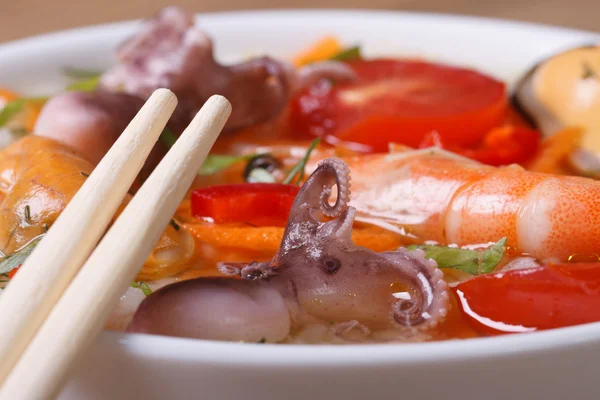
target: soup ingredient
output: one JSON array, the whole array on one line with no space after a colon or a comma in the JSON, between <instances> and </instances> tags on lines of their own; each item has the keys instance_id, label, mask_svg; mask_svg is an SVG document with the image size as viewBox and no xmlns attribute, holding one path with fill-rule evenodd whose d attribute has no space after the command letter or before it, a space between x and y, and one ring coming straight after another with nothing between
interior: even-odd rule
<instances>
[{"instance_id":1,"label":"soup ingredient","mask_svg":"<svg viewBox=\"0 0 600 400\"><path fill-rule=\"evenodd\" d=\"M439 268L452 268L464 271L472 275L477 275L491 272L500 262L504 255L504 249L506 238L503 238L485 250L479 251L455 247L450 247L434 245L412 245L407 247L408 250L420 249L424 251L426 256L435 260Z\"/></svg>"},{"instance_id":2,"label":"soup ingredient","mask_svg":"<svg viewBox=\"0 0 600 400\"><path fill-rule=\"evenodd\" d=\"M304 177L305 167L312 152L318 145L320 142L320 138L317 138L311 143L306 152L304 156L292 169L288 175L283 182L287 184L291 183L294 178L298 175L298 180L297 178L296 184L300 184Z\"/></svg>"},{"instance_id":3,"label":"soup ingredient","mask_svg":"<svg viewBox=\"0 0 600 400\"><path fill-rule=\"evenodd\" d=\"M298 187L292 185L265 183L254 183L250 184L238 184L214 186L193 191L191 197L191 211L193 216L197 218L206 219L218 224L229 223L244 223L257 226L284 226L288 218L294 199L299 191Z\"/></svg>"},{"instance_id":4,"label":"soup ingredient","mask_svg":"<svg viewBox=\"0 0 600 400\"><path fill-rule=\"evenodd\" d=\"M341 52L343 49L342 44L334 37L330 36L326 36L315 43L308 49L302 52L295 57L293 61L295 65L299 67L316 62L330 59Z\"/></svg>"},{"instance_id":5,"label":"soup ingredient","mask_svg":"<svg viewBox=\"0 0 600 400\"><path fill-rule=\"evenodd\" d=\"M540 136L539 132L527 128L510 126L504 126L493 129L484 136L482 143L475 147L471 148L466 148L451 144L447 146L437 132L433 132L427 135L419 147L424 148L433 146L446 149L453 152L489 165L498 166L509 165L515 163L520 164L524 164L535 157L540 145Z\"/></svg>"},{"instance_id":6,"label":"soup ingredient","mask_svg":"<svg viewBox=\"0 0 600 400\"><path fill-rule=\"evenodd\" d=\"M568 165L573 163L573 157L579 150L583 131L579 128L568 128L558 132L551 136L545 138L541 143L540 149L537 155L529 162L524 166L529 170L539 172L558 174L570 174L572 168ZM589 167L589 163L575 167L576 171L587 176L593 175L593 169ZM595 165L600 163L594 156Z\"/></svg>"},{"instance_id":7,"label":"soup ingredient","mask_svg":"<svg viewBox=\"0 0 600 400\"><path fill-rule=\"evenodd\" d=\"M583 129L584 133L582 143L583 148L596 154L600 154L600 46L586 46L567 50L553 56L535 66L525 74L515 86L515 90L512 100L520 111L540 128L544 135L549 136L567 127L578 127Z\"/></svg>"},{"instance_id":8,"label":"soup ingredient","mask_svg":"<svg viewBox=\"0 0 600 400\"><path fill-rule=\"evenodd\" d=\"M282 167L282 163L270 154L262 154L253 157L249 160L244 170L243 176L245 181L251 183L263 182L267 183L276 181L273 174L279 171ZM256 174L260 172L264 176L262 177Z\"/></svg>"},{"instance_id":9,"label":"soup ingredient","mask_svg":"<svg viewBox=\"0 0 600 400\"><path fill-rule=\"evenodd\" d=\"M471 160L437 149L425 150L346 158L352 170L354 184L352 205L357 211L357 219L394 230L419 241L429 240L442 244L455 244L461 246L493 242L504 236L509 254L517 255L525 253L538 259L555 258L566 262L572 254L589 255L597 254L600 241L600 212L597 201L600 196L600 182L582 177L558 176L527 171L516 165L500 168L483 165Z\"/></svg>"},{"instance_id":10,"label":"soup ingredient","mask_svg":"<svg viewBox=\"0 0 600 400\"><path fill-rule=\"evenodd\" d=\"M297 70L290 64L267 57L253 58L246 62L230 66L221 65L214 58L212 40L200 29L194 26L194 15L176 7L167 7L145 23L141 31L120 46L117 55L120 62L101 77L101 85L104 89L126 92L146 99L156 88L165 87L173 91L179 99L179 106L190 120L210 96L217 93L227 97L232 104L233 110L226 126L226 130L234 130L254 125L277 116L286 105L290 94L321 77L344 81L355 77L353 73L345 64L330 62Z\"/></svg>"},{"instance_id":11,"label":"soup ingredient","mask_svg":"<svg viewBox=\"0 0 600 400\"><path fill-rule=\"evenodd\" d=\"M212 154L207 157L200 170L199 175L211 175L229 167L237 163L250 159L253 155L232 156L226 155L220 155Z\"/></svg>"},{"instance_id":12,"label":"soup ingredient","mask_svg":"<svg viewBox=\"0 0 600 400\"><path fill-rule=\"evenodd\" d=\"M453 289L465 314L471 323L481 332L494 334L503 333L529 332L537 330L555 328L600 321L600 263L566 264L548 265L532 268L514 270L476 277L460 284Z\"/></svg>"},{"instance_id":13,"label":"soup ingredient","mask_svg":"<svg viewBox=\"0 0 600 400\"><path fill-rule=\"evenodd\" d=\"M34 135L50 138L60 142L75 150L91 163L95 165L102 159L145 102L142 98L124 93L117 93L105 91L94 92L67 92L56 96L50 99L42 110L34 129ZM141 172L140 177L144 178L148 176L167 150L163 143L159 142L150 154ZM171 131L181 133L186 125L186 120L177 109L167 125Z\"/></svg>"},{"instance_id":14,"label":"soup ingredient","mask_svg":"<svg viewBox=\"0 0 600 400\"><path fill-rule=\"evenodd\" d=\"M343 324L356 320L370 329L430 328L446 317L448 306L447 286L434 261L425 259L421 250L411 252L403 249L393 252L376 253L356 246L351 239L355 210L348 206L350 182L348 166L339 159L327 159L322 161L300 190L295 200L279 251L270 262L243 264L221 264L222 271L238 279L204 278L178 283L157 291L143 300L129 327L129 331L223 340L242 340L255 342L263 338L270 342L283 340L293 326L318 319ZM338 192L334 205L329 202L334 184ZM323 222L326 217L334 219Z\"/></svg>"},{"instance_id":15,"label":"soup ingredient","mask_svg":"<svg viewBox=\"0 0 600 400\"><path fill-rule=\"evenodd\" d=\"M0 228L0 263L5 262L12 255L23 249L35 239L46 232L82 185L93 169L92 165L69 148L56 141L46 138L31 135L23 138L9 146L0 153ZM194 254L195 242L189 233L181 228L178 232L170 225L162 235L153 252L145 264L140 274L140 279L158 279L164 276L178 271L189 262ZM129 196L123 202L128 202Z\"/></svg>"},{"instance_id":16,"label":"soup ingredient","mask_svg":"<svg viewBox=\"0 0 600 400\"><path fill-rule=\"evenodd\" d=\"M435 131L448 143L464 146L477 144L488 131L499 124L506 113L507 103L504 84L475 71L419 61L385 59L357 60L347 63L358 76L358 82L337 84L323 80L299 93L292 101L290 119L295 131L302 135L326 136L328 141L342 141L356 144L363 150L381 152L387 151L390 142L416 147L420 144L426 134Z\"/></svg>"},{"instance_id":17,"label":"soup ingredient","mask_svg":"<svg viewBox=\"0 0 600 400\"><path fill-rule=\"evenodd\" d=\"M31 253L42 238L43 234L32 240L26 245L22 248L16 251L11 255L3 259L0 263L0 274L8 274L11 279L12 275L9 274L17 270L24 262Z\"/></svg>"}]
</instances>

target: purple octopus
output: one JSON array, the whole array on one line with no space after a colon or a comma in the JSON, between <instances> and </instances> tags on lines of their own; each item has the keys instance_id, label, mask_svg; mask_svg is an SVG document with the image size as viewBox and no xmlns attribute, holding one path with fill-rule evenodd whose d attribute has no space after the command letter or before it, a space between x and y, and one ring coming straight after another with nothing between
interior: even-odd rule
<instances>
[{"instance_id":1,"label":"purple octopus","mask_svg":"<svg viewBox=\"0 0 600 400\"><path fill-rule=\"evenodd\" d=\"M270 262L254 262L247 264L221 264L220 269L229 277L215 278L201 278L171 284L153 293L142 302L128 327L128 331L194 338L253 342L263 339L269 342L281 342L295 329L305 324L320 321L333 324L342 328L359 324L367 330L430 328L446 317L448 306L447 285L434 260L425 259L423 251L407 251L402 249L392 252L377 253L355 245L351 238L355 209L348 206L350 191L350 172L346 164L337 158L324 159L304 184L295 199L279 251ZM334 186L338 189L335 203L330 203Z\"/></svg>"}]
</instances>

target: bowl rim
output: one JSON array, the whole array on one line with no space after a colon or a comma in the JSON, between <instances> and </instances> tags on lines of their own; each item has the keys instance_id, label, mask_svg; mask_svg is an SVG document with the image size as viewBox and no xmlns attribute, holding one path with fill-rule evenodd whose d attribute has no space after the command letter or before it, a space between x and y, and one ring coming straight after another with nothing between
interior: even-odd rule
<instances>
[{"instance_id":1,"label":"bowl rim","mask_svg":"<svg viewBox=\"0 0 600 400\"><path fill-rule=\"evenodd\" d=\"M600 322L544 331L499 336L417 343L389 343L346 345L269 344L226 342L105 331L96 339L101 347L117 348L130 356L146 360L163 360L174 358L190 361L201 360L217 365L295 367L324 367L349 368L365 366L410 365L485 359L491 356L502 357L533 355L541 352L558 351L600 343ZM539 33L600 36L594 32L544 24L454 14L356 9L317 9L297 8L214 12L197 14L197 21L208 20L217 22L228 19L263 19L300 18L393 19L398 17L455 24L492 24L501 29L533 30ZM141 22L136 19L67 29L23 38L0 44L0 55L29 53L52 42L71 41L79 35L96 36L111 31L125 32ZM236 357L223 357L233 351Z\"/></svg>"}]
</instances>

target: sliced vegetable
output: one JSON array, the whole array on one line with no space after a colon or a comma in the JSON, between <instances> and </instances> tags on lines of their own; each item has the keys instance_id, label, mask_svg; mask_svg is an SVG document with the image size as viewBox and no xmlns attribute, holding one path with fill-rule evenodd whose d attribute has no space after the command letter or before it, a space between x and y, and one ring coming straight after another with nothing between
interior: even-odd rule
<instances>
[{"instance_id":1,"label":"sliced vegetable","mask_svg":"<svg viewBox=\"0 0 600 400\"><path fill-rule=\"evenodd\" d=\"M326 137L327 141L352 143L362 146L366 151L386 152L390 142L417 147L428 133L436 130L445 142L465 146L473 145L481 141L486 133L501 122L507 110L507 99L503 83L474 71L420 61L386 59L354 60L348 63L359 76L358 83L334 84L323 81L299 93L291 102L290 121L295 132L301 136L309 135Z\"/></svg>"},{"instance_id":2,"label":"sliced vegetable","mask_svg":"<svg viewBox=\"0 0 600 400\"><path fill-rule=\"evenodd\" d=\"M95 90L99 86L101 75L96 75L98 76L88 77L72 83L67 86L66 90L70 91L74 91L87 92Z\"/></svg>"},{"instance_id":3,"label":"sliced vegetable","mask_svg":"<svg viewBox=\"0 0 600 400\"><path fill-rule=\"evenodd\" d=\"M169 148L170 148L174 145L177 140L177 136L167 127L165 127L161 133L160 138L163 143Z\"/></svg>"},{"instance_id":4,"label":"sliced vegetable","mask_svg":"<svg viewBox=\"0 0 600 400\"><path fill-rule=\"evenodd\" d=\"M141 281L139 282L132 282L130 286L133 288L135 288L139 289L143 292L145 296L148 296L153 293L152 292L151 288L145 282Z\"/></svg>"},{"instance_id":5,"label":"sliced vegetable","mask_svg":"<svg viewBox=\"0 0 600 400\"><path fill-rule=\"evenodd\" d=\"M81 79L94 78L100 76L103 71L82 69L74 67L63 67L62 70L63 74L67 77L75 79Z\"/></svg>"},{"instance_id":6,"label":"sliced vegetable","mask_svg":"<svg viewBox=\"0 0 600 400\"><path fill-rule=\"evenodd\" d=\"M248 160L255 156L254 153L250 155L235 156L223 155L209 155L204 162L198 175L211 175L229 167L236 163Z\"/></svg>"},{"instance_id":7,"label":"sliced vegetable","mask_svg":"<svg viewBox=\"0 0 600 400\"><path fill-rule=\"evenodd\" d=\"M10 273L14 269L20 267L25 261L41 240L44 235L42 234L32 240L25 246L20 249L11 255L0 261L0 274L6 274Z\"/></svg>"},{"instance_id":8,"label":"sliced vegetable","mask_svg":"<svg viewBox=\"0 0 600 400\"><path fill-rule=\"evenodd\" d=\"M261 168L255 168L247 175L246 181L250 183L276 183L275 178L268 170Z\"/></svg>"},{"instance_id":9,"label":"sliced vegetable","mask_svg":"<svg viewBox=\"0 0 600 400\"><path fill-rule=\"evenodd\" d=\"M500 262L504 255L506 238L503 238L484 251L479 251L468 249L434 245L412 245L407 247L409 250L420 249L424 250L427 257L436 261L439 268L451 268L463 271L473 275L485 274L491 272Z\"/></svg>"},{"instance_id":10,"label":"sliced vegetable","mask_svg":"<svg viewBox=\"0 0 600 400\"><path fill-rule=\"evenodd\" d=\"M464 282L453 288L463 313L478 331L492 334L525 332L562 327L600 321L600 262L590 263L550 265L533 268L516 270L479 276Z\"/></svg>"},{"instance_id":11,"label":"sliced vegetable","mask_svg":"<svg viewBox=\"0 0 600 400\"><path fill-rule=\"evenodd\" d=\"M239 250L256 251L270 254L274 254L280 246L284 230L284 226L261 226L255 227L247 225L236 226L232 225L206 224L183 224L182 227L187 230L196 238L204 243L221 248L234 248ZM378 252L395 250L402 245L401 237L393 233L378 227L368 225L355 227L352 232L352 240L359 246L365 247Z\"/></svg>"},{"instance_id":12,"label":"sliced vegetable","mask_svg":"<svg viewBox=\"0 0 600 400\"><path fill-rule=\"evenodd\" d=\"M338 54L343 50L340 42L336 38L329 36L323 38L314 44L308 49L302 52L295 57L293 62L297 66L301 66L315 62L329 59Z\"/></svg>"},{"instance_id":13,"label":"sliced vegetable","mask_svg":"<svg viewBox=\"0 0 600 400\"><path fill-rule=\"evenodd\" d=\"M352 46L354 47L347 48L332 56L330 59L336 61L347 61L361 59L362 57L361 52L361 48L358 46Z\"/></svg>"},{"instance_id":14,"label":"sliced vegetable","mask_svg":"<svg viewBox=\"0 0 600 400\"><path fill-rule=\"evenodd\" d=\"M298 175L298 178L295 184L299 185L302 181L304 177L305 173L305 167L312 152L317 146L320 142L321 138L317 138L311 143L306 152L304 157L295 165L284 180L283 183L287 184L291 183L295 176Z\"/></svg>"},{"instance_id":15,"label":"sliced vegetable","mask_svg":"<svg viewBox=\"0 0 600 400\"><path fill-rule=\"evenodd\" d=\"M25 129L32 130L39 111L48 98L46 97L41 97L37 98L20 98L9 101L5 105L0 111L0 127L5 126L15 118L23 113L26 113L24 123Z\"/></svg>"},{"instance_id":16,"label":"sliced vegetable","mask_svg":"<svg viewBox=\"0 0 600 400\"><path fill-rule=\"evenodd\" d=\"M193 191L191 197L191 212L194 217L206 219L218 224L229 223L246 223L256 226L285 226L294 200L299 190L297 186L281 184L257 183L238 184L214 186Z\"/></svg>"},{"instance_id":17,"label":"sliced vegetable","mask_svg":"<svg viewBox=\"0 0 600 400\"><path fill-rule=\"evenodd\" d=\"M424 148L434 146L444 148L453 152L489 165L498 166L507 165L515 163L519 164L523 164L535 157L540 146L541 136L539 132L531 129L519 127L507 126L492 129L484 138L482 143L474 147L468 148L450 144L448 146L437 132L432 132L425 137L419 147Z\"/></svg>"}]
</instances>

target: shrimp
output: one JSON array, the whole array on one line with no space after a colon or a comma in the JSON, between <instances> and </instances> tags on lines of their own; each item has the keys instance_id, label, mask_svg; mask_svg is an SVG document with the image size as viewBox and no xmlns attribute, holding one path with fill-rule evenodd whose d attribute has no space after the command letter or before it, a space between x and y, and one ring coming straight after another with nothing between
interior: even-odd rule
<instances>
[{"instance_id":1,"label":"shrimp","mask_svg":"<svg viewBox=\"0 0 600 400\"><path fill-rule=\"evenodd\" d=\"M498 168L489 166L436 149L351 157L347 160L353 175L353 198L351 203L357 210L357 219L397 231L419 242L429 240L444 244L468 245L490 243L506 237L509 251L514 254L526 254L539 259L557 259L566 261L573 257L596 257L600 252L600 182L582 177L553 175L528 171L517 165Z\"/></svg>"},{"instance_id":2,"label":"shrimp","mask_svg":"<svg viewBox=\"0 0 600 400\"><path fill-rule=\"evenodd\" d=\"M0 154L0 259L10 255L27 245L31 241L48 230L93 170L93 165L66 146L52 139L33 135L25 137L6 148ZM194 254L195 243L190 234L175 226L168 226L138 276L139 279L159 279L179 271L190 262ZM127 195L119 211L126 205L131 196Z\"/></svg>"}]
</instances>

